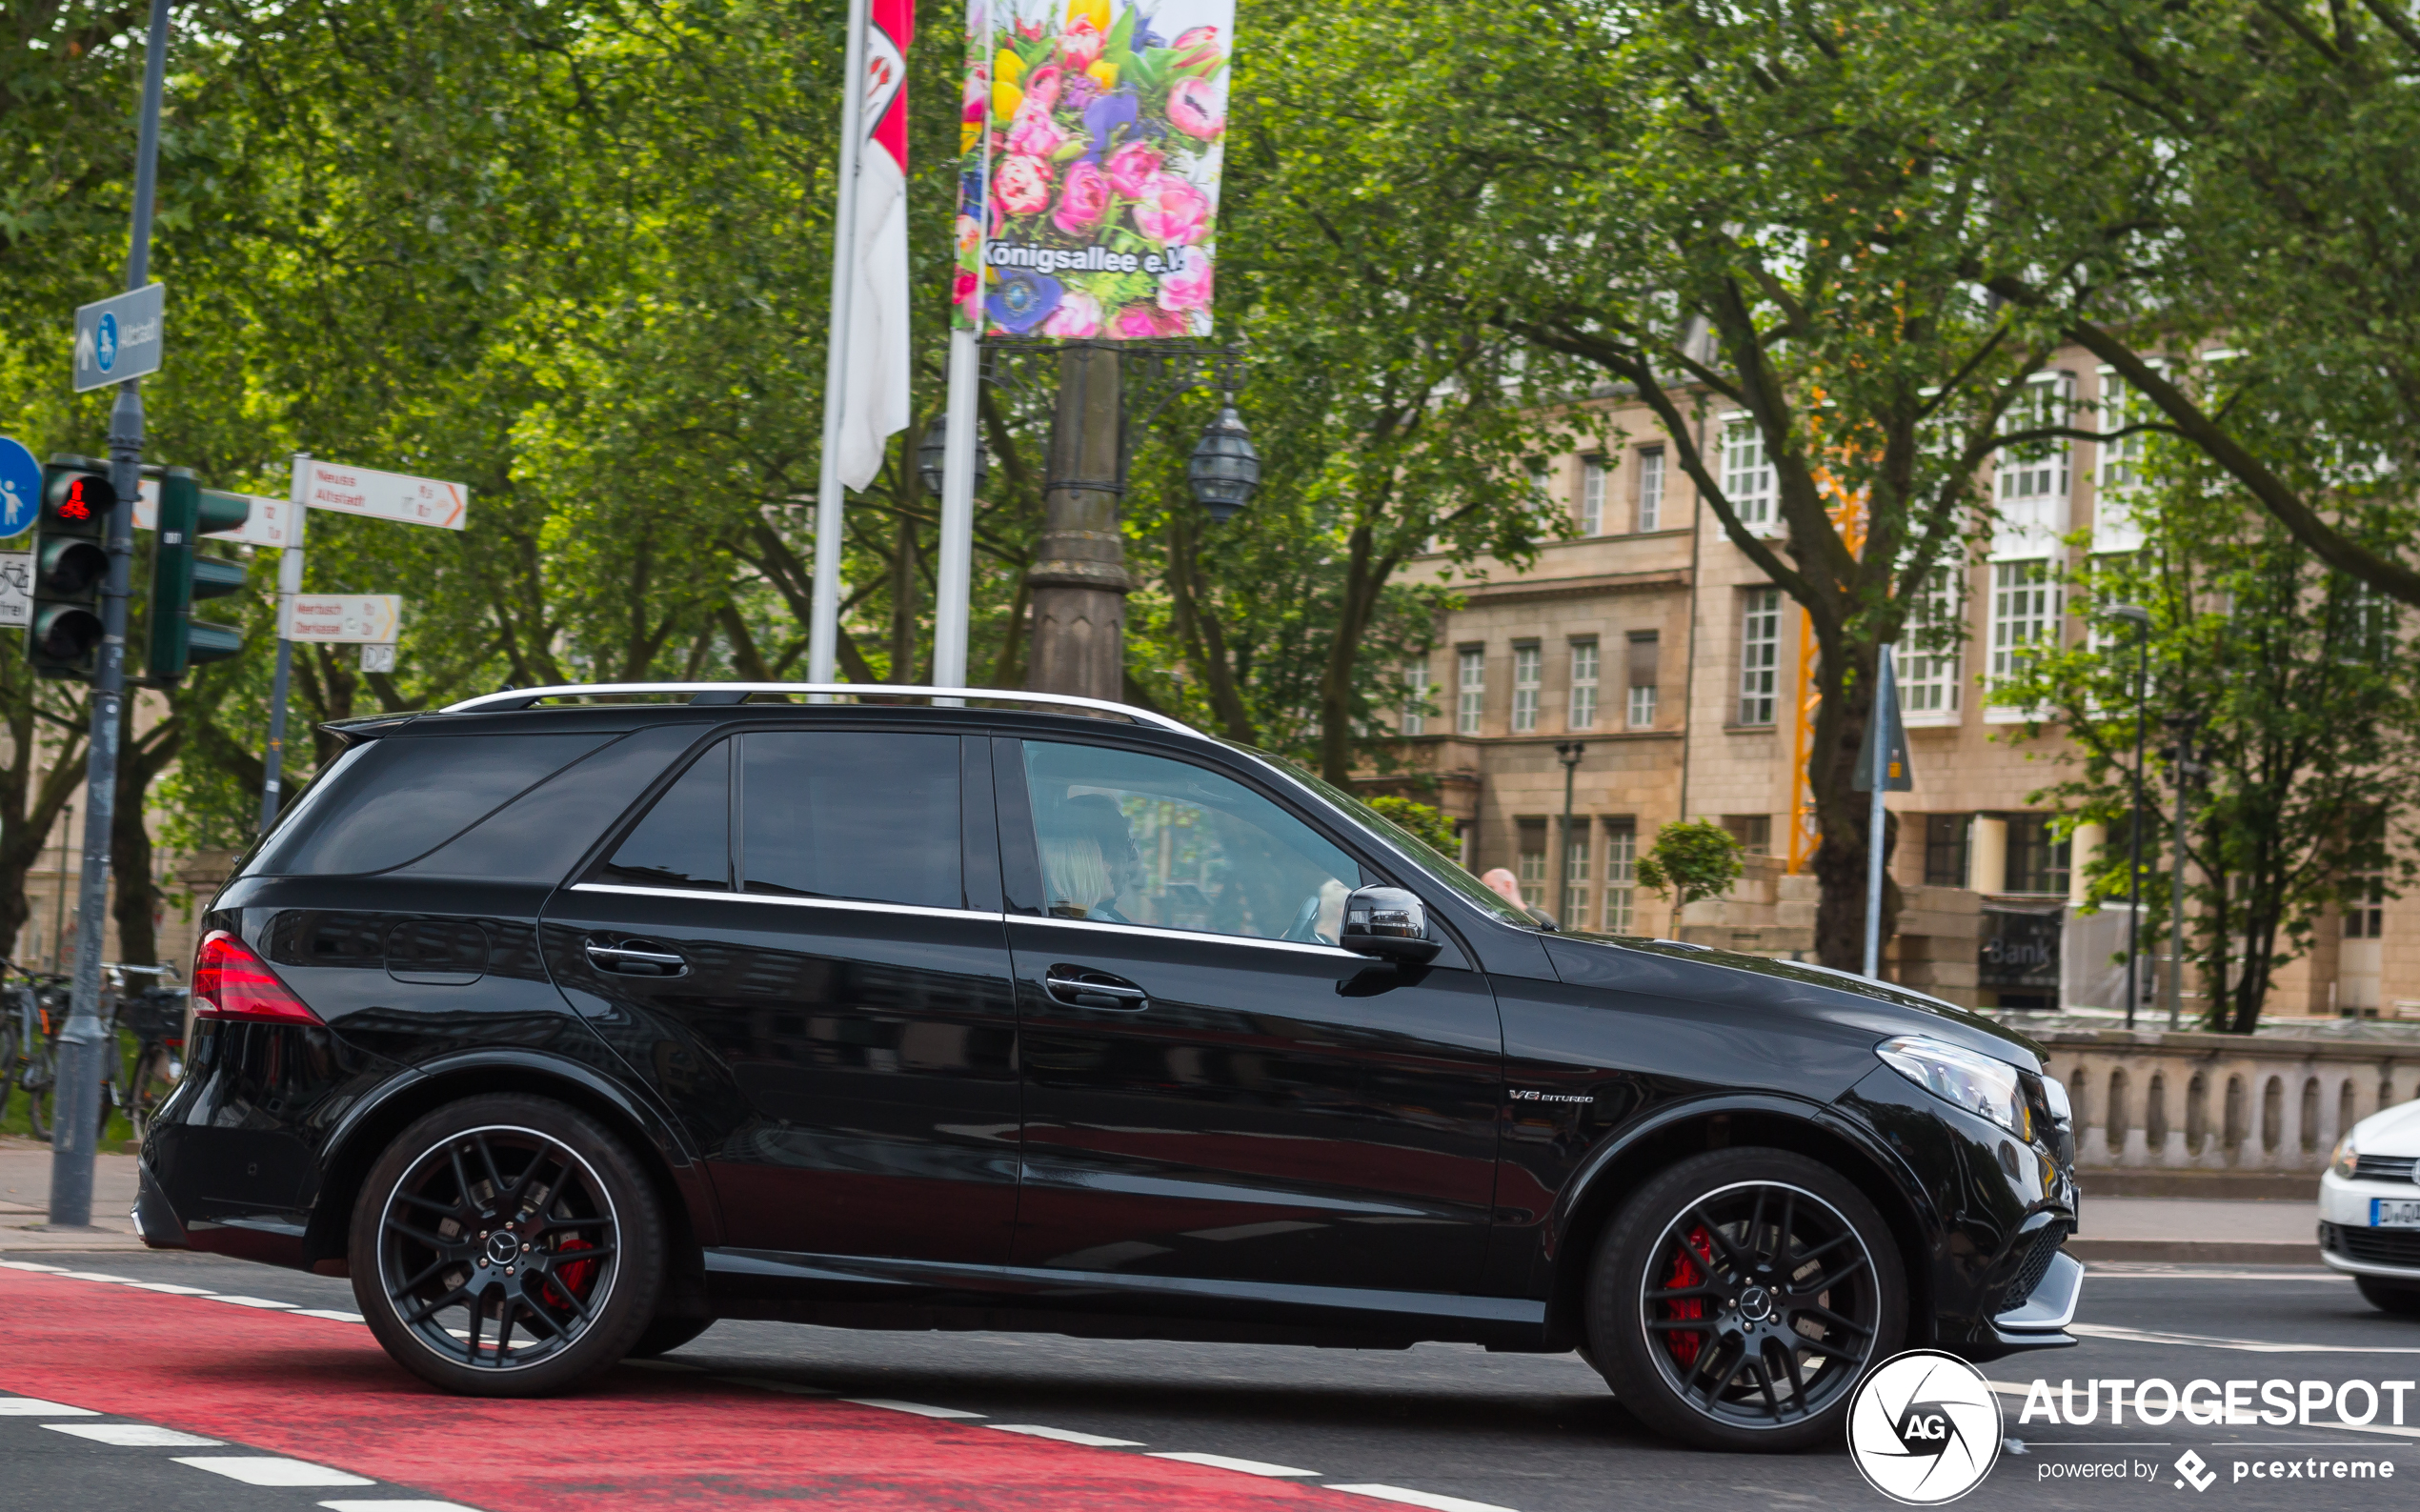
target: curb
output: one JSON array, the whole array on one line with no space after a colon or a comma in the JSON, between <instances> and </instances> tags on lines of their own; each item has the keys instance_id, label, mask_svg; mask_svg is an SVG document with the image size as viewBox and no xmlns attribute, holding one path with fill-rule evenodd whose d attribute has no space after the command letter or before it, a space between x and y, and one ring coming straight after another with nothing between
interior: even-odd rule
<instances>
[{"instance_id":1,"label":"curb","mask_svg":"<svg viewBox=\"0 0 2420 1512\"><path fill-rule=\"evenodd\" d=\"M2069 1238L2064 1249L2080 1260L2317 1266L2323 1262L2316 1240L2306 1241L2140 1240L2092 1239Z\"/></svg>"}]
</instances>

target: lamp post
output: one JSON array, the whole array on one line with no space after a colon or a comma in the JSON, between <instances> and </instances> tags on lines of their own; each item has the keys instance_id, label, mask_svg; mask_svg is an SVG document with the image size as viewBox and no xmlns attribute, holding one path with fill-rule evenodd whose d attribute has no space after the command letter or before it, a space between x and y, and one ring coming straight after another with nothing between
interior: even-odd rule
<instances>
[{"instance_id":1,"label":"lamp post","mask_svg":"<svg viewBox=\"0 0 2420 1512\"><path fill-rule=\"evenodd\" d=\"M2184 971L2184 934L2183 930L2186 810L2188 788L2199 770L2192 760L2192 742L2198 727L2198 718L2190 714L2170 715L2164 720L2172 737L2171 779L2175 792L2169 918L2171 963L2166 997L2170 1030L2181 1028L2182 981Z\"/></svg>"},{"instance_id":2,"label":"lamp post","mask_svg":"<svg viewBox=\"0 0 2420 1512\"><path fill-rule=\"evenodd\" d=\"M942 494L947 433L947 419L945 414L936 419L918 447L917 457L918 474L926 492L937 498ZM975 449L974 493L979 497L989 477L986 450L978 444Z\"/></svg>"},{"instance_id":3,"label":"lamp post","mask_svg":"<svg viewBox=\"0 0 2420 1512\"><path fill-rule=\"evenodd\" d=\"M1560 882L1558 924L1565 928L1571 927L1568 918L1571 909L1571 846L1576 770L1584 754L1584 741L1557 742L1555 750L1565 774L1565 789L1562 821L1562 856L1560 865Z\"/></svg>"},{"instance_id":4,"label":"lamp post","mask_svg":"<svg viewBox=\"0 0 2420 1512\"><path fill-rule=\"evenodd\" d=\"M2117 604L2108 611L2109 617L2134 626L2138 649L2138 665L2135 685L2134 756L2129 846L2129 913L2127 956L2126 1022L2128 1030L2134 1027L2139 998L2140 915L2142 881L2143 816L2147 712L2148 644L2152 621L2148 613L2138 605Z\"/></svg>"}]
</instances>

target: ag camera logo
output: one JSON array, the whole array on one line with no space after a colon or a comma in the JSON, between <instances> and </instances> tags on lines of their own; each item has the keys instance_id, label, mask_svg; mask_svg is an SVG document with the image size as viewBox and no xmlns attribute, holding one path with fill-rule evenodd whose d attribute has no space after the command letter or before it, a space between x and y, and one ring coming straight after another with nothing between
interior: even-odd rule
<instances>
[{"instance_id":1,"label":"ag camera logo","mask_svg":"<svg viewBox=\"0 0 2420 1512\"><path fill-rule=\"evenodd\" d=\"M1852 1460L1871 1486L1892 1500L1910 1505L1937 1506L1959 1499L1984 1481L2001 1450L2003 1420L1998 1400L1981 1372L1963 1360L1934 1350L1901 1353L1874 1369L1859 1386L1850 1405L1847 1432Z\"/></svg>"}]
</instances>

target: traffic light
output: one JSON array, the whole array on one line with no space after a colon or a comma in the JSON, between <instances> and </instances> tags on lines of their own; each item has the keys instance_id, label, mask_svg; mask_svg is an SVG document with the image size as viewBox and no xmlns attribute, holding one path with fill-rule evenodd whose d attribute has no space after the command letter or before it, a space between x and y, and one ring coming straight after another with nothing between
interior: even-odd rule
<instances>
[{"instance_id":1,"label":"traffic light","mask_svg":"<svg viewBox=\"0 0 2420 1512\"><path fill-rule=\"evenodd\" d=\"M42 505L35 534L32 615L27 637L28 660L42 675L92 682L97 673L98 652L104 634L101 600L110 565L104 536L118 496L101 465L80 457L55 455L45 469Z\"/></svg>"},{"instance_id":2,"label":"traffic light","mask_svg":"<svg viewBox=\"0 0 2420 1512\"><path fill-rule=\"evenodd\" d=\"M232 657L242 650L242 635L235 629L192 619L192 601L237 593L244 585L247 574L241 565L197 553L199 535L234 529L246 523L251 505L242 497L201 489L191 471L173 467L161 481L151 595L147 682L155 687L173 686L191 665Z\"/></svg>"}]
</instances>

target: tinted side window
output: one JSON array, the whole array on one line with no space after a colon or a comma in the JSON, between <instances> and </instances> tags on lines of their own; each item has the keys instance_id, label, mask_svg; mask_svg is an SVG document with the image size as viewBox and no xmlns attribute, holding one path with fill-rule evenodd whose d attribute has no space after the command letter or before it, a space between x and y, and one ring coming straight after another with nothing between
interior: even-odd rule
<instances>
[{"instance_id":1,"label":"tinted side window","mask_svg":"<svg viewBox=\"0 0 2420 1512\"><path fill-rule=\"evenodd\" d=\"M963 906L960 835L959 739L956 736L866 732L772 731L738 736L740 839L736 860L746 891L954 908Z\"/></svg>"},{"instance_id":2,"label":"tinted side window","mask_svg":"<svg viewBox=\"0 0 2420 1512\"><path fill-rule=\"evenodd\" d=\"M1109 748L1028 740L1023 745L1047 908L1060 917L1233 935L1336 943L1346 895L1363 880L1358 862L1277 805L1230 777L1178 760Z\"/></svg>"},{"instance_id":3,"label":"tinted side window","mask_svg":"<svg viewBox=\"0 0 2420 1512\"><path fill-rule=\"evenodd\" d=\"M389 736L358 749L324 779L326 786L272 837L246 870L248 875L295 876L358 874L384 870L405 863L443 843L507 801L615 737L607 733L605 734Z\"/></svg>"},{"instance_id":4,"label":"tinted side window","mask_svg":"<svg viewBox=\"0 0 2420 1512\"><path fill-rule=\"evenodd\" d=\"M601 874L606 880L629 884L721 891L730 889L729 848L732 740L726 739L709 748L657 800L643 820L621 843Z\"/></svg>"}]
</instances>

